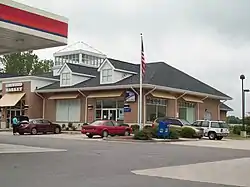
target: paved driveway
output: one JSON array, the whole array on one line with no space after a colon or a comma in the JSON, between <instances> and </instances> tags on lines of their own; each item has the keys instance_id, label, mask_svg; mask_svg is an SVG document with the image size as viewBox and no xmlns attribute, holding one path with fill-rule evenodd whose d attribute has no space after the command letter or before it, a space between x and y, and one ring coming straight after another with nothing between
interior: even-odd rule
<instances>
[{"instance_id":1,"label":"paved driveway","mask_svg":"<svg viewBox=\"0 0 250 187\"><path fill-rule=\"evenodd\" d=\"M1 186L6 187L11 187L15 186L22 187L42 187L46 186L61 187L80 187L84 186L91 187L128 187L132 186L143 187L153 187L151 186L164 187L168 186L175 187L215 187L228 185L237 186L248 186L249 182L247 176L249 172L245 170L245 165L249 165L250 150L221 149L208 147L180 145L179 143L159 143L155 144L139 143L131 143L129 144L117 142L95 141L85 141L81 139L70 139L69 135L62 138L53 135L29 136L12 136L0 133L0 144L5 146L5 150L10 150L0 154L0 178ZM13 154L13 148L18 150ZM224 180L226 175L229 180ZM239 174L242 178L238 178Z\"/></svg>"}]
</instances>

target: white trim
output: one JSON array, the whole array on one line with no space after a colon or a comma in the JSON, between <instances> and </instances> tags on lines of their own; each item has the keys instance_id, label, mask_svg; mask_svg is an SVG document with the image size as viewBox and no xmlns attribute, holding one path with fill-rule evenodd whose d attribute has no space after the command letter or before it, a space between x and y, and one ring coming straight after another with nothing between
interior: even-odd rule
<instances>
[{"instance_id":1,"label":"white trim","mask_svg":"<svg viewBox=\"0 0 250 187\"><path fill-rule=\"evenodd\" d=\"M143 84L143 88L152 88L156 87L157 90L170 91L177 93L184 93L192 95L201 96L217 99L224 100L232 100L232 98L230 97L226 97L209 94L196 92L179 89L167 87L154 85L150 84ZM66 92L82 90L88 91L103 90L122 89L134 87L135 88L139 88L139 84L130 84L126 85L119 85L105 86L91 87L73 88L68 88L63 91ZM38 93L42 93L57 92L62 92L62 90L60 89L52 89L48 90L37 90Z\"/></svg>"},{"instance_id":2,"label":"white trim","mask_svg":"<svg viewBox=\"0 0 250 187\"><path fill-rule=\"evenodd\" d=\"M1 77L0 82L5 83L5 82L18 81L24 82L24 81L28 82L27 81L35 80L33 79L40 80L45 80L60 81L57 79L50 78L35 76L19 76L17 77L2 78Z\"/></svg>"},{"instance_id":3,"label":"white trim","mask_svg":"<svg viewBox=\"0 0 250 187\"><path fill-rule=\"evenodd\" d=\"M9 6L26 11L43 16L49 18L53 19L67 23L68 23L68 19L67 18L50 12L39 9L26 5L20 3L15 1L9 0L1 0L1 4L5 4L5 5Z\"/></svg>"},{"instance_id":4,"label":"white trim","mask_svg":"<svg viewBox=\"0 0 250 187\"><path fill-rule=\"evenodd\" d=\"M38 37L41 39L45 39L49 41L46 43L50 44L51 47L57 47L62 45L66 45L68 40L67 38L52 34L36 30L25 27L24 27L17 25L0 21L0 28L4 28L12 31L15 32L23 34L27 34L28 36L29 37L34 38ZM36 49L40 49L39 44L37 48L36 46ZM54 43L53 45L53 41L56 42L60 42L58 43ZM34 46L33 48L35 48Z\"/></svg>"},{"instance_id":5,"label":"white trim","mask_svg":"<svg viewBox=\"0 0 250 187\"><path fill-rule=\"evenodd\" d=\"M68 67L67 63L63 63L65 64L59 69L57 73L60 74L61 74L61 72L65 67L66 65L69 70L72 75L72 70Z\"/></svg>"},{"instance_id":6,"label":"white trim","mask_svg":"<svg viewBox=\"0 0 250 187\"><path fill-rule=\"evenodd\" d=\"M60 87L68 87L72 86L72 73L70 72L64 72L60 74ZM69 84L62 84L63 82L63 74L69 74Z\"/></svg>"},{"instance_id":7,"label":"white trim","mask_svg":"<svg viewBox=\"0 0 250 187\"><path fill-rule=\"evenodd\" d=\"M88 77L95 78L97 76L85 74L73 72L72 71L72 75L76 75Z\"/></svg>"},{"instance_id":8,"label":"white trim","mask_svg":"<svg viewBox=\"0 0 250 187\"><path fill-rule=\"evenodd\" d=\"M114 70L115 70L115 68L110 61L106 58L97 70L99 72L100 72L102 68L105 64L105 63L109 63L110 67Z\"/></svg>"},{"instance_id":9,"label":"white trim","mask_svg":"<svg viewBox=\"0 0 250 187\"><path fill-rule=\"evenodd\" d=\"M130 71L119 69L113 69L116 71L126 73L137 75L138 73Z\"/></svg>"},{"instance_id":10,"label":"white trim","mask_svg":"<svg viewBox=\"0 0 250 187\"><path fill-rule=\"evenodd\" d=\"M62 51L56 52L52 55L55 57L58 57L66 55L75 54L84 54L97 57L100 58L107 59L107 56L97 53L93 52L80 49L72 50L70 50L70 46L66 47L65 50L67 50L69 47L69 50L68 51Z\"/></svg>"}]
</instances>

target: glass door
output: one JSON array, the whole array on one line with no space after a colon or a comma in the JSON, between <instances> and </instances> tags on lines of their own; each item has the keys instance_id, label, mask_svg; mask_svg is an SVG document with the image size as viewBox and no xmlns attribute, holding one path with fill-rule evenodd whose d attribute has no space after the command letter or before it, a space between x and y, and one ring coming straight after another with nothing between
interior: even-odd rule
<instances>
[{"instance_id":1,"label":"glass door","mask_svg":"<svg viewBox=\"0 0 250 187\"><path fill-rule=\"evenodd\" d=\"M102 119L104 120L108 120L109 118L109 110L103 109L102 112Z\"/></svg>"},{"instance_id":2,"label":"glass door","mask_svg":"<svg viewBox=\"0 0 250 187\"><path fill-rule=\"evenodd\" d=\"M112 110L109 110L109 119L112 120L116 121L117 119L116 113L117 115L116 111L118 110L114 109L110 109Z\"/></svg>"}]
</instances>

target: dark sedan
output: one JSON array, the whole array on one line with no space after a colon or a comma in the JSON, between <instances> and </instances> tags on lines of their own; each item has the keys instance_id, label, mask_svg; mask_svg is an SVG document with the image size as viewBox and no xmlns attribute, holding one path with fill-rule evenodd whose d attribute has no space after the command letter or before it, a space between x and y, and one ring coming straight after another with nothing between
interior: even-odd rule
<instances>
[{"instance_id":1,"label":"dark sedan","mask_svg":"<svg viewBox=\"0 0 250 187\"><path fill-rule=\"evenodd\" d=\"M34 120L24 121L20 122L20 124L17 128L17 132L21 135L26 134L24 133L28 133L34 135L35 135L39 133L44 133L44 134L48 133L52 133L57 134L61 133L61 126L53 123L48 120L44 119L32 119Z\"/></svg>"}]
</instances>

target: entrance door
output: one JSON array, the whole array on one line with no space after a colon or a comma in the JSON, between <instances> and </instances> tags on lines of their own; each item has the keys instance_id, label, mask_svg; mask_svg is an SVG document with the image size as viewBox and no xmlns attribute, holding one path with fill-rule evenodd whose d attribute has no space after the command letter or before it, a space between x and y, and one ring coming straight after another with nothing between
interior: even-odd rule
<instances>
[{"instance_id":1,"label":"entrance door","mask_svg":"<svg viewBox=\"0 0 250 187\"><path fill-rule=\"evenodd\" d=\"M110 110L109 111L109 119L112 120L116 121L117 119L115 118L117 118L116 114L117 110L116 109L112 110L114 109Z\"/></svg>"},{"instance_id":2,"label":"entrance door","mask_svg":"<svg viewBox=\"0 0 250 187\"><path fill-rule=\"evenodd\" d=\"M103 110L102 111L102 119L104 120L108 120L109 118L109 110L105 110L107 109Z\"/></svg>"}]
</instances>

